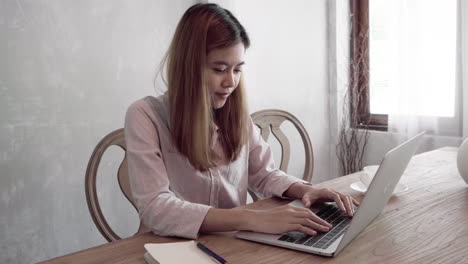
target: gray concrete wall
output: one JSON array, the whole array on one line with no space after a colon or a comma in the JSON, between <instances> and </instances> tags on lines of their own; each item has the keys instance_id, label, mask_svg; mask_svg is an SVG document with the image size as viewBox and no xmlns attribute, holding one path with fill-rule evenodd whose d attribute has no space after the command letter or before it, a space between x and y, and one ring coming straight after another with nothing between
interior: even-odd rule
<instances>
[{"instance_id":1,"label":"gray concrete wall","mask_svg":"<svg viewBox=\"0 0 468 264\"><path fill-rule=\"evenodd\" d=\"M166 48L181 15L195 1L173 0L108 1L36 0L20 1L0 0L0 257L0 263L26 263L37 262L105 243L92 221L87 208L84 190L84 175L89 157L98 141L107 133L123 126L124 113L130 103L146 95L154 95L153 80L156 68ZM314 146L316 166L313 181L321 181L335 176L328 174L330 146L329 142L326 1L304 1L286 4L282 1L219 1L235 13L250 33L253 44L247 55L246 76L251 111L267 108L279 108L295 114L304 124L310 135ZM112 226L123 236L131 235L138 227L137 215L123 197L115 180L115 173L123 153L113 147L103 158L98 187L102 207ZM302 172L303 161L302 154L299 150L292 154L291 172L296 175ZM294 140L292 145L301 144Z\"/></svg>"},{"instance_id":2,"label":"gray concrete wall","mask_svg":"<svg viewBox=\"0 0 468 264\"><path fill-rule=\"evenodd\" d=\"M84 190L84 175L88 160L95 146L104 135L115 129L122 127L125 111L130 103L146 95L154 94L153 81L155 70L179 19L183 13L194 1L167 1L161 0L119 1L44 1L40 0L20 1L0 0L0 7L0 245L0 263L27 263L36 262L101 244L106 242L95 227L87 208ZM104 209L114 227L123 235L129 235L138 227L137 215L120 194L113 177L122 155L118 149L112 149L104 158L100 175L106 176L99 184Z\"/></svg>"}]
</instances>

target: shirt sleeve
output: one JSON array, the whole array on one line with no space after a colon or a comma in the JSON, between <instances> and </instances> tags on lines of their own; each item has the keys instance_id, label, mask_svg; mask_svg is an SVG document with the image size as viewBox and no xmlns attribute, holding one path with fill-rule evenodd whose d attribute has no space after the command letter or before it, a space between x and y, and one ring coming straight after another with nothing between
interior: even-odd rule
<instances>
[{"instance_id":1,"label":"shirt sleeve","mask_svg":"<svg viewBox=\"0 0 468 264\"><path fill-rule=\"evenodd\" d=\"M249 130L249 169L248 167L249 175L249 187L255 192L261 194L264 198L275 196L285 198L282 195L291 185L298 182L307 183L306 181L290 175L278 169L275 169L275 165L272 151L268 143L264 141L260 133L260 129L251 120Z\"/></svg>"},{"instance_id":2,"label":"shirt sleeve","mask_svg":"<svg viewBox=\"0 0 468 264\"><path fill-rule=\"evenodd\" d=\"M127 155L130 185L133 198L136 204L142 224L156 234L164 236L179 236L193 239L197 238L200 227L210 207L205 205L184 201L177 197L169 188L170 184L165 165L162 158L161 150L157 128L157 120L149 115L151 114L145 107L147 103L141 100L131 105L127 111L125 119L125 137L127 149Z\"/></svg>"}]
</instances>

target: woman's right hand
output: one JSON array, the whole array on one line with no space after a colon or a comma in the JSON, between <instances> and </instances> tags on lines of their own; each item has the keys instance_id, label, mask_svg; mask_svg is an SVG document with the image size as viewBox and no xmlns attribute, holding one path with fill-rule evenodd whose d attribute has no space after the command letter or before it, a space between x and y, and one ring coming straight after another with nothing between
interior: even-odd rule
<instances>
[{"instance_id":1,"label":"woman's right hand","mask_svg":"<svg viewBox=\"0 0 468 264\"><path fill-rule=\"evenodd\" d=\"M316 215L309 209L286 204L285 205L265 210L248 210L248 216L247 216L245 229L251 231L273 234L286 233L286 232L295 231L301 232L310 235L315 235L319 231L327 232L333 226Z\"/></svg>"}]
</instances>

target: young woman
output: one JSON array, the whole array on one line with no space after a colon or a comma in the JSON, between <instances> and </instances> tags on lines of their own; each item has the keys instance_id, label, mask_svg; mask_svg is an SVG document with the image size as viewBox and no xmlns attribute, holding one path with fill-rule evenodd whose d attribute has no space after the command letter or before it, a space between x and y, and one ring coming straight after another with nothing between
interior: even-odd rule
<instances>
[{"instance_id":1,"label":"young woman","mask_svg":"<svg viewBox=\"0 0 468 264\"><path fill-rule=\"evenodd\" d=\"M271 148L263 140L257 128L253 124L247 110L244 85L242 79L242 69L245 51L250 45L249 37L241 24L229 11L214 4L197 4L187 10L178 25L166 58L168 92L159 97L146 97L132 104L127 111L125 126L129 173L132 192L145 231L150 230L156 234L196 238L200 232L247 230L269 233L281 233L291 231L298 231L313 235L318 231L326 231L332 226L307 209L287 205L260 211L238 208L246 203L247 189L251 188L265 197L275 196L301 199L306 207L317 201L335 201L342 210L353 216L352 204L359 204L350 196L328 189L317 189L305 182L274 168Z\"/></svg>"}]
</instances>

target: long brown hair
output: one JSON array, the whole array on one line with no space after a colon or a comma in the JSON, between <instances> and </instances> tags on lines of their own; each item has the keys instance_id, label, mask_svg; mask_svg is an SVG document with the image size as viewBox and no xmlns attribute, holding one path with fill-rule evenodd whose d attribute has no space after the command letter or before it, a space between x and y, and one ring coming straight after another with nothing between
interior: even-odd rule
<instances>
[{"instance_id":1,"label":"long brown hair","mask_svg":"<svg viewBox=\"0 0 468 264\"><path fill-rule=\"evenodd\" d=\"M219 158L212 149L210 144L214 132L213 121L219 128L220 141L227 157L231 160L235 160L239 155L240 151L247 141L248 133L248 114L245 91L242 77L237 87L227 100L225 104L221 109L213 110L210 93L206 84L205 72L206 58L209 51L216 49L229 47L242 42L246 50L250 45L250 40L244 28L234 16L227 10L215 4L196 4L187 10L178 24L166 58L168 92L171 116L171 130L174 142L180 152L186 156L195 168L203 170L216 166L216 162Z\"/></svg>"}]
</instances>

